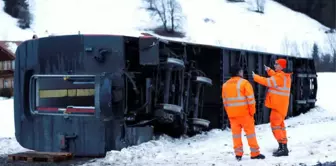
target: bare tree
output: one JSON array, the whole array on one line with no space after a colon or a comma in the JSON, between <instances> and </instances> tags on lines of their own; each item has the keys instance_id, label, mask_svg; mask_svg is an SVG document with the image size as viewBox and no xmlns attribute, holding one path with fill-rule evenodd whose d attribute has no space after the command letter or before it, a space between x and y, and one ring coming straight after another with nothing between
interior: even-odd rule
<instances>
[{"instance_id":1,"label":"bare tree","mask_svg":"<svg viewBox=\"0 0 336 166\"><path fill-rule=\"evenodd\" d=\"M303 42L301 45L301 52L300 50L301 54L302 55L306 57L311 57L312 55L311 48L307 42Z\"/></svg>"},{"instance_id":2,"label":"bare tree","mask_svg":"<svg viewBox=\"0 0 336 166\"><path fill-rule=\"evenodd\" d=\"M301 57L301 56L298 46L297 42L293 41L292 41L290 45L291 46L290 49L290 55L294 56L295 57Z\"/></svg>"},{"instance_id":3,"label":"bare tree","mask_svg":"<svg viewBox=\"0 0 336 166\"><path fill-rule=\"evenodd\" d=\"M284 54L289 55L290 53L290 42L288 38L286 37L288 36L285 36L281 44L281 49Z\"/></svg>"},{"instance_id":4,"label":"bare tree","mask_svg":"<svg viewBox=\"0 0 336 166\"><path fill-rule=\"evenodd\" d=\"M245 2L245 0L226 0L229 2Z\"/></svg>"},{"instance_id":5,"label":"bare tree","mask_svg":"<svg viewBox=\"0 0 336 166\"><path fill-rule=\"evenodd\" d=\"M297 42L295 41L290 41L287 36L285 36L281 44L281 49L284 54L293 56L298 57L300 57L302 55L298 46ZM305 54L304 52L303 54Z\"/></svg>"},{"instance_id":6,"label":"bare tree","mask_svg":"<svg viewBox=\"0 0 336 166\"><path fill-rule=\"evenodd\" d=\"M250 10L252 10L256 12L263 13L264 13L265 4L265 0L251 0L247 3L249 4L251 8Z\"/></svg>"},{"instance_id":7,"label":"bare tree","mask_svg":"<svg viewBox=\"0 0 336 166\"><path fill-rule=\"evenodd\" d=\"M266 0L255 0L256 2L256 8L257 12L264 13L265 1Z\"/></svg>"},{"instance_id":8,"label":"bare tree","mask_svg":"<svg viewBox=\"0 0 336 166\"><path fill-rule=\"evenodd\" d=\"M144 0L148 5L147 10L151 13L152 17L157 17L158 19L162 24L162 26L165 32L171 33L175 33L177 28L181 25L182 13L182 8L178 1L176 0Z\"/></svg>"},{"instance_id":9,"label":"bare tree","mask_svg":"<svg viewBox=\"0 0 336 166\"><path fill-rule=\"evenodd\" d=\"M155 0L144 0L145 4L146 2L148 6L147 9L149 10L153 10L154 9L153 4Z\"/></svg>"}]
</instances>

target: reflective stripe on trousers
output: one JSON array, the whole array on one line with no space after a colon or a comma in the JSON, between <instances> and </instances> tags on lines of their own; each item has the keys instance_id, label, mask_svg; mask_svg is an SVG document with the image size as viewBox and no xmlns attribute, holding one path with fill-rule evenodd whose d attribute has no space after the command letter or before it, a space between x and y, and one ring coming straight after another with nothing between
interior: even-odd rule
<instances>
[{"instance_id":1,"label":"reflective stripe on trousers","mask_svg":"<svg viewBox=\"0 0 336 166\"><path fill-rule=\"evenodd\" d=\"M235 138L241 138L241 134L233 134L232 137Z\"/></svg>"},{"instance_id":2,"label":"reflective stripe on trousers","mask_svg":"<svg viewBox=\"0 0 336 166\"><path fill-rule=\"evenodd\" d=\"M241 147L237 148L234 148L234 152L237 153L243 153L243 148ZM255 148L250 148L251 153L252 152L256 152L255 153L259 152L259 149Z\"/></svg>"},{"instance_id":3,"label":"reflective stripe on trousers","mask_svg":"<svg viewBox=\"0 0 336 166\"><path fill-rule=\"evenodd\" d=\"M277 130L281 130L281 132L286 132L286 127L277 126L273 126L272 129L273 134L275 134L275 132L280 132ZM282 139L276 138L277 139L279 143L286 143L288 141L286 137L287 137L286 134L287 133L282 133L285 135L282 135L286 138L280 138Z\"/></svg>"},{"instance_id":4,"label":"reflective stripe on trousers","mask_svg":"<svg viewBox=\"0 0 336 166\"><path fill-rule=\"evenodd\" d=\"M280 126L276 126L272 127L272 130L285 130L287 128L283 127L283 128Z\"/></svg>"},{"instance_id":5,"label":"reflective stripe on trousers","mask_svg":"<svg viewBox=\"0 0 336 166\"><path fill-rule=\"evenodd\" d=\"M250 135L246 135L247 140L248 139L251 138L256 137L256 134L248 134ZM235 138L241 138L241 134L233 134L232 137Z\"/></svg>"},{"instance_id":6,"label":"reflective stripe on trousers","mask_svg":"<svg viewBox=\"0 0 336 166\"><path fill-rule=\"evenodd\" d=\"M243 153L243 148L241 147L237 148L234 148L234 152L237 153Z\"/></svg>"},{"instance_id":7,"label":"reflective stripe on trousers","mask_svg":"<svg viewBox=\"0 0 336 166\"><path fill-rule=\"evenodd\" d=\"M250 148L250 151L253 152L258 152L260 151L256 148Z\"/></svg>"},{"instance_id":8,"label":"reflective stripe on trousers","mask_svg":"<svg viewBox=\"0 0 336 166\"><path fill-rule=\"evenodd\" d=\"M255 103L254 96L253 94L249 96L241 96L240 91L240 87L243 80L244 79L240 78L237 83L236 89L237 91L237 97L227 97L223 98L224 106L230 107L231 106L242 106L246 105L253 104ZM244 101L232 103L224 103L227 101L236 101L239 100L244 100ZM254 99L250 101L249 100L249 99Z\"/></svg>"},{"instance_id":9,"label":"reflective stripe on trousers","mask_svg":"<svg viewBox=\"0 0 336 166\"><path fill-rule=\"evenodd\" d=\"M282 87L278 87L276 83L276 81L273 76L269 78L267 78L267 82L268 86L272 88L273 89L269 89L268 92L282 96L288 96L289 98L290 94L290 88L286 86L287 79L284 75L284 83ZM273 87L271 83L271 81L273 83Z\"/></svg>"},{"instance_id":10,"label":"reflective stripe on trousers","mask_svg":"<svg viewBox=\"0 0 336 166\"><path fill-rule=\"evenodd\" d=\"M246 138L249 139L256 137L256 134L254 133L252 134L246 135ZM254 152L259 152L259 149L257 148L250 147L250 151L253 153Z\"/></svg>"},{"instance_id":11,"label":"reflective stripe on trousers","mask_svg":"<svg viewBox=\"0 0 336 166\"><path fill-rule=\"evenodd\" d=\"M243 148L241 147L237 147L239 148L234 148L234 152L237 153L243 153ZM250 150L253 154L253 152L255 153L259 153L259 149L257 148L250 147ZM233 139L241 139L241 134L234 134L232 135ZM248 139L252 139L250 138L256 137L256 134L248 134L250 135L246 135L247 140Z\"/></svg>"}]
</instances>

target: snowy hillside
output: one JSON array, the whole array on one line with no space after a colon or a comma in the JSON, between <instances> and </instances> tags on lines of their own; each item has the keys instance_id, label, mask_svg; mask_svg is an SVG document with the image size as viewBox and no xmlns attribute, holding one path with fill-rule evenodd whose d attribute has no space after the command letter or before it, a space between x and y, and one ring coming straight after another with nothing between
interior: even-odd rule
<instances>
[{"instance_id":1,"label":"snowy hillside","mask_svg":"<svg viewBox=\"0 0 336 166\"><path fill-rule=\"evenodd\" d=\"M185 139L172 139L168 137L163 137L158 140L152 141L118 151L112 151L107 154L106 158L100 159L95 159L84 165L88 166L111 165L158 165L162 164L166 166L175 165L221 165L250 165L267 166L276 165L287 166L304 164L311 165L317 164L317 162L336 161L336 132L334 132L336 127L336 106L333 100L328 94L336 94L336 89L330 89L336 82L336 73L318 73L318 83L319 87L317 97L318 100L317 105L318 107L303 115L293 118L287 119L285 122L289 139L288 145L290 152L288 157L272 157L272 151L277 147L277 143L273 137L269 124L260 125L256 126L256 131L257 137L261 150L266 156L266 160L253 160L249 159L249 150L245 137L243 140L245 153L242 161L238 163L234 157L232 146L232 136L230 131L213 130L208 133ZM13 99L7 100L0 100L0 106L2 113L0 117L0 157L6 154L25 150L16 142L14 137L13 108Z\"/></svg>"},{"instance_id":2,"label":"snowy hillside","mask_svg":"<svg viewBox=\"0 0 336 166\"><path fill-rule=\"evenodd\" d=\"M174 39L198 43L216 45L236 48L240 48L284 54L290 54L296 56L306 56L311 53L313 46L313 42L317 43L323 53L330 53L331 44L336 48L335 33L329 36L325 32L328 28L323 26L319 23L305 15L293 11L271 0L266 0L264 14L257 13L249 10L253 9L252 0L246 0L246 3L229 3L225 0L178 0L181 4L184 17L182 26L182 30L187 34L183 39ZM29 39L33 36L33 31L37 33L39 37L45 36L48 34L68 34L87 33L120 34L134 36L140 36L140 33L149 28L154 28L159 25L156 19L152 19L147 11L142 8L144 6L142 0L125 0L121 1L113 0L74 0L28 0L34 17L34 21L31 30L20 30L15 26L17 21L11 18L2 11L0 11L0 20L1 24L0 33L0 40L24 40ZM4 3L0 0L0 9Z\"/></svg>"}]
</instances>

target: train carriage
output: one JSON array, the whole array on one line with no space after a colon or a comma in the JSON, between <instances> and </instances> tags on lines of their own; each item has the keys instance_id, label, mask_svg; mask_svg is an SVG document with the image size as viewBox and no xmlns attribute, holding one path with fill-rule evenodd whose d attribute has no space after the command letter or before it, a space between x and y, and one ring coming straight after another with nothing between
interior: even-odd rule
<instances>
[{"instance_id":1,"label":"train carriage","mask_svg":"<svg viewBox=\"0 0 336 166\"><path fill-rule=\"evenodd\" d=\"M255 84L252 80L251 71L265 75L263 65L272 66L275 59L280 57L288 59L287 71L293 72L291 95L288 117L304 113L315 106L317 87L316 73L313 58L302 58L244 50L219 47L166 40L151 36L139 37L100 35L68 35L66 36L53 36L25 41L18 48L16 52L14 83L15 136L18 141L24 148L45 152L70 152L77 156L104 156L109 150L117 150L151 140L155 135L166 134L175 137L186 135L192 136L198 133L216 128L223 129L229 126L221 100L221 84L229 79L229 68L233 63L237 63L244 67L245 77L253 84L257 103L256 124L268 123L270 110L264 107L265 87Z\"/></svg>"}]
</instances>

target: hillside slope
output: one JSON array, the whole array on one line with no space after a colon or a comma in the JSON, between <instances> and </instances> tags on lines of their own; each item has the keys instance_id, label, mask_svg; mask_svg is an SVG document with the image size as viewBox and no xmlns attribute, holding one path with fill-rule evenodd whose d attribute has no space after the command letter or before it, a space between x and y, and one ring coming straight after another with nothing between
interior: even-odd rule
<instances>
[{"instance_id":1,"label":"hillside slope","mask_svg":"<svg viewBox=\"0 0 336 166\"><path fill-rule=\"evenodd\" d=\"M248 49L273 53L288 54L295 56L306 56L310 54L314 43L317 43L320 49L324 53L331 53L331 42L336 43L330 39L336 38L336 33L329 37L324 32L329 29L307 16L289 9L272 0L266 0L265 9L265 13L262 14L251 11L251 2L256 0L246 0L246 3L229 3L224 0L195 0L191 1L185 0L178 0L181 4L183 10L184 18L182 28L186 35L182 40L198 43L216 45L228 47ZM15 26L15 20L10 18L1 10L0 15L1 23L4 19L6 23L6 28L0 30L0 40L20 40L30 39L34 31L40 36L45 36L46 31L52 34L76 34L80 31L82 33L107 33L137 36L146 29L155 27L159 25L156 19L151 18L148 12L141 8L143 4L142 0L125 0L121 1L101 0L97 1L85 0L31 0L29 1L34 18L34 22L31 30L19 30ZM0 7L4 4L0 1ZM173 38L177 41L182 39Z\"/></svg>"}]
</instances>

